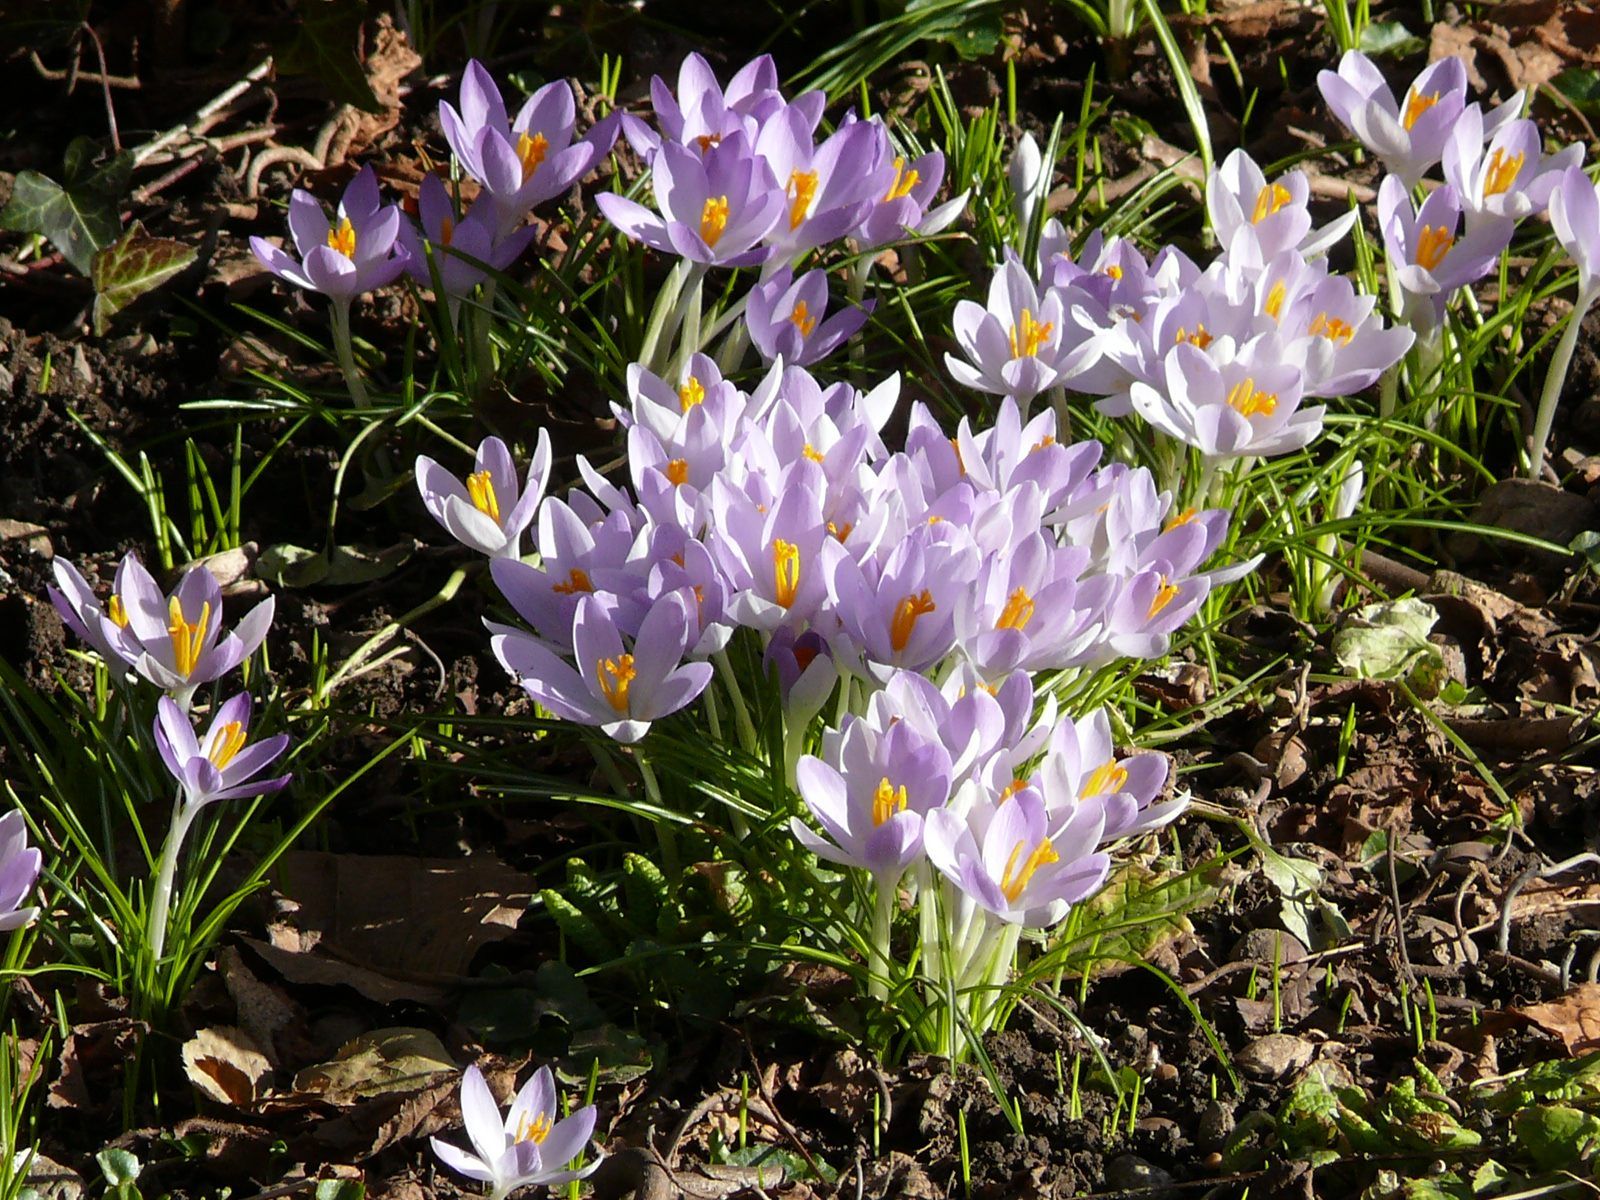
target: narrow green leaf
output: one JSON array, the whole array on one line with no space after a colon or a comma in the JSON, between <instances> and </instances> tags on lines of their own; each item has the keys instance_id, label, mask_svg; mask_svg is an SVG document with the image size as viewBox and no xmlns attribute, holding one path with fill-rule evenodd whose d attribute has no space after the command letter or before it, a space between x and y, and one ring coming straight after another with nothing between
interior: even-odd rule
<instances>
[{"instance_id":1,"label":"narrow green leaf","mask_svg":"<svg viewBox=\"0 0 1600 1200\"><path fill-rule=\"evenodd\" d=\"M196 258L198 250L180 241L149 236L136 220L114 244L99 252L93 257L91 276L96 292L94 311L94 332L103 336L114 316L129 304L187 268Z\"/></svg>"}]
</instances>

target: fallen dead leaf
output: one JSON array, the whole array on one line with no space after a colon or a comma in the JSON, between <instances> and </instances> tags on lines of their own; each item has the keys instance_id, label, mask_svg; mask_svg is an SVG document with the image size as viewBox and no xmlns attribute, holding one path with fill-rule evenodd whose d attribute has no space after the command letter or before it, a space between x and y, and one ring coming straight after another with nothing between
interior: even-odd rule
<instances>
[{"instance_id":1,"label":"fallen dead leaf","mask_svg":"<svg viewBox=\"0 0 1600 1200\"><path fill-rule=\"evenodd\" d=\"M376 32L364 65L368 82L381 107L377 113L355 110L354 125L343 151L343 159L354 158L377 143L382 136L398 126L402 114L401 83L421 65L422 59L411 47L405 32L397 28L389 14L380 14L376 23Z\"/></svg>"},{"instance_id":2,"label":"fallen dead leaf","mask_svg":"<svg viewBox=\"0 0 1600 1200\"><path fill-rule=\"evenodd\" d=\"M225 1026L202 1028L182 1046L182 1059L187 1077L205 1095L216 1102L236 1108L248 1108L264 1095L272 1064L251 1037L241 1029Z\"/></svg>"},{"instance_id":3,"label":"fallen dead leaf","mask_svg":"<svg viewBox=\"0 0 1600 1200\"><path fill-rule=\"evenodd\" d=\"M337 1106L348 1106L367 1099L397 1093L413 1092L441 1083L441 1076L455 1077L458 1068L438 1038L428 1030L406 1027L395 1027L366 1033L342 1045L334 1060L307 1068L296 1074L294 1085L296 1092L314 1094Z\"/></svg>"},{"instance_id":4,"label":"fallen dead leaf","mask_svg":"<svg viewBox=\"0 0 1600 1200\"><path fill-rule=\"evenodd\" d=\"M1508 1009L1508 1013L1518 1016L1560 1040L1569 1055L1576 1056L1600 1049L1600 983L1582 983L1562 997L1547 1003Z\"/></svg>"}]
</instances>

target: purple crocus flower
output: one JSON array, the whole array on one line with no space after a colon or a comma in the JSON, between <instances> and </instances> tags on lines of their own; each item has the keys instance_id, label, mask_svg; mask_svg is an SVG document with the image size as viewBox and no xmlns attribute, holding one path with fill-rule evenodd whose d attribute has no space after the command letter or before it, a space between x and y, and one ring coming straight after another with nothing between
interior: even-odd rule
<instances>
[{"instance_id":1,"label":"purple crocus flower","mask_svg":"<svg viewBox=\"0 0 1600 1200\"><path fill-rule=\"evenodd\" d=\"M1115 754L1108 715L1105 709L1097 709L1079 720L1063 717L1051 735L1049 749L1039 771L1040 791L1049 815L1057 821L1083 806L1096 806L1104 817L1101 844L1159 828L1176 818L1188 803L1183 798L1156 804L1170 773L1170 762L1159 752L1137 752L1118 759Z\"/></svg>"},{"instance_id":2,"label":"purple crocus flower","mask_svg":"<svg viewBox=\"0 0 1600 1200\"><path fill-rule=\"evenodd\" d=\"M1465 108L1467 80L1464 64L1457 57L1444 57L1428 66L1406 90L1404 104L1398 103L1376 65L1360 51L1350 50L1342 57L1337 72L1323 70L1318 77L1318 86L1332 113L1410 189L1416 186L1431 167L1440 162L1446 142Z\"/></svg>"},{"instance_id":3,"label":"purple crocus flower","mask_svg":"<svg viewBox=\"0 0 1600 1200\"><path fill-rule=\"evenodd\" d=\"M840 675L825 639L813 629L797 634L789 626L781 627L772 634L763 653L763 665L776 676L789 728L804 728L821 708L834 689Z\"/></svg>"},{"instance_id":4,"label":"purple crocus flower","mask_svg":"<svg viewBox=\"0 0 1600 1200\"><path fill-rule=\"evenodd\" d=\"M1221 246L1232 258L1248 246L1263 263L1285 250L1295 250L1307 258L1323 254L1349 232L1359 214L1353 211L1314 231L1308 206L1309 184L1303 172L1293 170L1269 182L1255 160L1242 149L1236 149L1213 171L1206 188L1207 209Z\"/></svg>"},{"instance_id":5,"label":"purple crocus flower","mask_svg":"<svg viewBox=\"0 0 1600 1200\"><path fill-rule=\"evenodd\" d=\"M1161 432L1214 458L1279 455L1305 446L1321 432L1324 407L1301 408L1303 381L1300 368L1283 362L1281 353L1261 353L1253 357L1218 364L1196 347L1186 343L1175 346L1165 359L1165 387L1160 390L1140 382L1129 391L1135 410Z\"/></svg>"},{"instance_id":6,"label":"purple crocus flower","mask_svg":"<svg viewBox=\"0 0 1600 1200\"><path fill-rule=\"evenodd\" d=\"M792 261L805 251L837 241L859 223L869 210L869 189L874 185L871 173L879 147L875 129L868 123L858 122L844 125L818 145L813 143L812 125L802 113L792 107L766 121L754 143L755 153L766 162L785 194L785 213L765 239L778 261Z\"/></svg>"},{"instance_id":7,"label":"purple crocus flower","mask_svg":"<svg viewBox=\"0 0 1600 1200\"><path fill-rule=\"evenodd\" d=\"M1380 186L1378 200L1379 224L1395 278L1407 299L1406 317L1420 334L1430 333L1442 321L1446 302L1455 291L1489 274L1499 253L1509 244L1514 223L1503 219L1480 222L1479 226L1460 235L1461 205L1455 189L1447 184L1433 190L1416 211L1404 186L1397 176L1388 176Z\"/></svg>"},{"instance_id":8,"label":"purple crocus flower","mask_svg":"<svg viewBox=\"0 0 1600 1200\"><path fill-rule=\"evenodd\" d=\"M1023 539L1013 552L990 554L957 612L956 629L959 644L979 674L987 680L1006 676L1017 670L1065 669L1091 658L1100 635L1099 617L1115 583L1107 576L1093 576L1079 583L1089 555L1080 547L1060 546L1036 530Z\"/></svg>"},{"instance_id":9,"label":"purple crocus flower","mask_svg":"<svg viewBox=\"0 0 1600 1200\"><path fill-rule=\"evenodd\" d=\"M770 278L754 287L749 294L745 316L749 337L764 361L770 363L779 358L787 365L810 366L833 352L862 327L874 304L846 307L824 320L828 301L826 273L820 269L809 271L796 280L787 265Z\"/></svg>"},{"instance_id":10,"label":"purple crocus flower","mask_svg":"<svg viewBox=\"0 0 1600 1200\"><path fill-rule=\"evenodd\" d=\"M1375 311L1376 297L1357 292L1348 277L1328 274L1288 303L1280 312L1279 327L1285 342L1285 355L1302 366L1305 396L1328 397L1353 395L1370 386L1408 351L1416 336L1409 328L1386 328L1382 314Z\"/></svg>"},{"instance_id":11,"label":"purple crocus flower","mask_svg":"<svg viewBox=\"0 0 1600 1200\"><path fill-rule=\"evenodd\" d=\"M1014 398L1024 407L1034 397L1054 384L1081 349L1070 341L1059 294L1053 288L1041 292L1019 259L1012 254L992 277L986 307L964 299L957 304L953 319L954 334L966 358L946 354L945 367L962 386Z\"/></svg>"},{"instance_id":12,"label":"purple crocus flower","mask_svg":"<svg viewBox=\"0 0 1600 1200\"><path fill-rule=\"evenodd\" d=\"M154 733L157 748L164 765L182 788L184 806L191 812L208 803L259 795L285 787L290 775L263 780L255 778L288 747L289 737L282 733L247 746L252 703L249 693L239 693L219 706L203 738L197 738L187 715L166 696L159 701Z\"/></svg>"},{"instance_id":13,"label":"purple crocus flower","mask_svg":"<svg viewBox=\"0 0 1600 1200\"><path fill-rule=\"evenodd\" d=\"M1550 220L1557 239L1572 260L1578 273L1580 304L1585 307L1600 291L1600 190L1581 168L1574 166L1562 171L1550 198Z\"/></svg>"},{"instance_id":14,"label":"purple crocus flower","mask_svg":"<svg viewBox=\"0 0 1600 1200\"><path fill-rule=\"evenodd\" d=\"M955 616L971 584L977 561L969 540L950 542L938 536L939 525L922 524L893 548L880 568L874 562L867 571L849 554L836 557L829 583L830 604L854 646L861 650L872 674L886 680L897 668L923 672L944 658L955 644Z\"/></svg>"},{"instance_id":15,"label":"purple crocus flower","mask_svg":"<svg viewBox=\"0 0 1600 1200\"><path fill-rule=\"evenodd\" d=\"M299 260L259 237L249 239L254 254L269 271L296 286L320 292L347 304L358 295L391 284L405 268L409 257L399 238L403 218L395 204L382 205L377 177L371 166L363 167L345 189L337 211L338 224L331 224L321 205L308 192L295 188L290 197L288 222Z\"/></svg>"},{"instance_id":16,"label":"purple crocus flower","mask_svg":"<svg viewBox=\"0 0 1600 1200\"><path fill-rule=\"evenodd\" d=\"M222 633L222 595L215 577L202 565L189 568L171 595L164 596L149 573L130 551L118 566L111 595L104 609L93 601L92 593L77 572L59 563L56 574L62 591L50 590L50 597L69 625L97 649L128 663L138 674L170 693L185 710L196 688L231 671L260 645L272 621L275 601L270 596L245 615L232 632Z\"/></svg>"},{"instance_id":17,"label":"purple crocus flower","mask_svg":"<svg viewBox=\"0 0 1600 1200\"><path fill-rule=\"evenodd\" d=\"M782 217L786 206L784 193L764 161L754 155L745 136L737 132L701 154L673 142L664 143L651 162L652 184L660 215L618 194L606 193L596 197L602 212L621 232L656 249L701 264L738 267L763 263L772 251L758 245Z\"/></svg>"},{"instance_id":18,"label":"purple crocus flower","mask_svg":"<svg viewBox=\"0 0 1600 1200\"><path fill-rule=\"evenodd\" d=\"M30 924L38 915L38 907L20 907L33 889L42 870L42 854L39 848L27 845L27 826L20 811L13 810L0 819L0 932L10 932Z\"/></svg>"},{"instance_id":19,"label":"purple crocus flower","mask_svg":"<svg viewBox=\"0 0 1600 1200\"><path fill-rule=\"evenodd\" d=\"M432 247L433 262L442 292L451 300L452 314L459 300L485 278L485 271L469 260L479 261L498 271L506 268L526 249L536 232L530 225L498 237L494 220L484 215L488 205L475 206L465 217L459 217L444 181L432 172L424 177L419 187L418 206L420 230L409 222L402 222L399 237L409 256L406 272L423 287L435 285L423 240Z\"/></svg>"},{"instance_id":20,"label":"purple crocus flower","mask_svg":"<svg viewBox=\"0 0 1600 1200\"><path fill-rule=\"evenodd\" d=\"M1109 857L1094 850L1102 835L1102 813L1090 807L1081 808L1056 829L1052 829L1042 798L1032 788L1023 788L975 823L987 826L977 835L970 824L948 808L930 813L924 824L924 846L931 862L960 893L1003 922L1036 929L1057 923L1073 904L1093 894L1103 883L1109 868Z\"/></svg>"},{"instance_id":21,"label":"purple crocus flower","mask_svg":"<svg viewBox=\"0 0 1600 1200\"><path fill-rule=\"evenodd\" d=\"M869 871L881 889L890 889L921 851L924 816L943 805L949 797L951 777L950 759L943 746L921 736L907 723L895 723L879 734L859 718L849 716L837 744L837 766L809 754L800 759L795 775L802 798L826 836L820 836L797 818L791 820L791 831L800 843L824 860Z\"/></svg>"},{"instance_id":22,"label":"purple crocus flower","mask_svg":"<svg viewBox=\"0 0 1600 1200\"><path fill-rule=\"evenodd\" d=\"M470 1153L436 1137L429 1138L434 1154L450 1169L467 1178L489 1185L488 1200L501 1200L520 1188L541 1185L552 1187L588 1176L600 1165L599 1156L578 1171L564 1168L589 1146L597 1118L595 1105L581 1106L562 1119L556 1119L559 1109L554 1078L548 1066L539 1068L517 1094L504 1118L479 1068L474 1064L464 1070L460 1090L461 1121L473 1149Z\"/></svg>"},{"instance_id":23,"label":"purple crocus flower","mask_svg":"<svg viewBox=\"0 0 1600 1200\"><path fill-rule=\"evenodd\" d=\"M586 138L573 142L576 113L571 85L565 80L555 81L538 90L525 103L513 121L508 119L501 93L486 69L474 59L467 66L460 89L461 110L441 100L438 116L446 139L464 170L486 188L495 215L494 232L500 238L517 227L531 208L570 189L610 148L616 137L616 122L609 120L598 123Z\"/></svg>"},{"instance_id":24,"label":"purple crocus flower","mask_svg":"<svg viewBox=\"0 0 1600 1200\"><path fill-rule=\"evenodd\" d=\"M965 191L941 205L929 209L943 177L945 164L942 153L933 151L911 160L896 151L880 121L874 118L866 124L873 128L878 145L875 164L870 173L871 183L867 190L870 207L853 234L863 249L883 246L911 235L931 236L942 231L957 219L965 209L968 195Z\"/></svg>"},{"instance_id":25,"label":"purple crocus flower","mask_svg":"<svg viewBox=\"0 0 1600 1200\"><path fill-rule=\"evenodd\" d=\"M642 621L631 651L626 651L613 615L593 596L585 593L577 604L572 634L577 670L533 638L501 632L491 639L495 655L531 697L560 718L598 727L621 743L638 742L648 730L650 723L689 705L708 685L714 668L707 662L682 662L690 638L692 591L687 599L680 590L658 598Z\"/></svg>"},{"instance_id":26,"label":"purple crocus flower","mask_svg":"<svg viewBox=\"0 0 1600 1200\"><path fill-rule=\"evenodd\" d=\"M761 55L743 66L723 90L706 58L693 51L681 63L675 92L659 76L652 78L650 91L659 134L638 118L624 115L621 127L639 157L648 161L658 150L663 140L693 148L703 153L734 133L741 133L752 141L763 126L787 108L802 113L807 131L815 130L825 106L825 95L819 91L807 92L788 104L779 90L776 65L770 55Z\"/></svg>"},{"instance_id":27,"label":"purple crocus flower","mask_svg":"<svg viewBox=\"0 0 1600 1200\"><path fill-rule=\"evenodd\" d=\"M1523 118L1502 123L1485 144L1484 116L1474 104L1461 114L1443 150L1443 172L1462 204L1468 230L1499 221L1516 221L1545 209L1563 169L1581 164L1583 146L1577 142L1548 157L1544 155L1542 137L1535 122Z\"/></svg>"},{"instance_id":28,"label":"purple crocus flower","mask_svg":"<svg viewBox=\"0 0 1600 1200\"><path fill-rule=\"evenodd\" d=\"M424 503L431 516L458 541L490 557L520 558L522 535L533 522L550 476L552 452L548 431L541 429L524 485L520 485L510 451L500 437L487 437L478 448L473 472L463 482L427 455L418 456L415 465L416 480Z\"/></svg>"}]
</instances>

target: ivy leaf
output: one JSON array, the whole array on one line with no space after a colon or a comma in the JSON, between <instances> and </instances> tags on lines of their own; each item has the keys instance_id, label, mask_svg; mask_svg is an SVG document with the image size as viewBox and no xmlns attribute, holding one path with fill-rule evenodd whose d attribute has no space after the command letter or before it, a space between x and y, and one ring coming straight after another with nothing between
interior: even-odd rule
<instances>
[{"instance_id":1,"label":"ivy leaf","mask_svg":"<svg viewBox=\"0 0 1600 1200\"><path fill-rule=\"evenodd\" d=\"M373 92L355 51L367 8L365 0L321 0L317 3L301 5L301 19L294 36L276 55L277 70L283 74L306 74L316 78L332 98L370 112L381 112L384 108Z\"/></svg>"},{"instance_id":2,"label":"ivy leaf","mask_svg":"<svg viewBox=\"0 0 1600 1200\"><path fill-rule=\"evenodd\" d=\"M11 200L0 214L0 230L44 235L74 268L86 275L91 273L94 254L115 242L120 233L119 207L133 168L133 155L125 150L97 169L91 164L95 150L92 140L81 138L70 143L65 156L64 185L38 172L24 170L16 175Z\"/></svg>"},{"instance_id":3,"label":"ivy leaf","mask_svg":"<svg viewBox=\"0 0 1600 1200\"><path fill-rule=\"evenodd\" d=\"M93 256L91 276L96 292L94 311L94 331L97 336L105 333L113 317L130 303L187 268L197 257L197 249L182 242L148 235L137 219L115 243Z\"/></svg>"}]
</instances>

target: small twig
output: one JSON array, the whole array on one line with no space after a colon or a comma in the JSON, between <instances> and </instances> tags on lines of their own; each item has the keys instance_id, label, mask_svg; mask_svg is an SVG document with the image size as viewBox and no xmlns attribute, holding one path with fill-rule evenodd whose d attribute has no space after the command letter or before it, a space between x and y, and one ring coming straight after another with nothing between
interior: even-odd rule
<instances>
[{"instance_id":1,"label":"small twig","mask_svg":"<svg viewBox=\"0 0 1600 1200\"><path fill-rule=\"evenodd\" d=\"M130 202L135 205L144 205L165 189L202 166L205 160L199 156L179 161L171 170L135 190L130 197Z\"/></svg>"},{"instance_id":2,"label":"small twig","mask_svg":"<svg viewBox=\"0 0 1600 1200\"><path fill-rule=\"evenodd\" d=\"M136 77L118 76L102 74L97 76L67 69L52 69L47 67L40 58L37 51L30 50L29 59L37 74L46 81L57 82L70 79L73 81L82 80L124 90L140 90L143 82Z\"/></svg>"},{"instance_id":3,"label":"small twig","mask_svg":"<svg viewBox=\"0 0 1600 1200\"><path fill-rule=\"evenodd\" d=\"M198 125L241 95L270 72L273 61L271 57L266 57L239 80L203 106L188 120L167 130L134 150L134 165L140 165L164 147L189 134Z\"/></svg>"},{"instance_id":4,"label":"small twig","mask_svg":"<svg viewBox=\"0 0 1600 1200\"><path fill-rule=\"evenodd\" d=\"M1391 828L1387 841L1386 858L1389 895L1394 911L1396 943L1399 951L1399 955L1411 987L1416 987L1416 975L1411 962L1407 945L1404 912L1399 893L1395 863L1396 857L1394 847L1395 837Z\"/></svg>"},{"instance_id":5,"label":"small twig","mask_svg":"<svg viewBox=\"0 0 1600 1200\"><path fill-rule=\"evenodd\" d=\"M1581 865L1600 865L1600 854L1585 852L1546 867L1536 864L1525 869L1515 877L1501 898L1502 909L1498 926L1497 951L1502 956L1508 956L1510 931L1513 918L1513 901L1526 885L1535 879L1548 879Z\"/></svg>"},{"instance_id":6,"label":"small twig","mask_svg":"<svg viewBox=\"0 0 1600 1200\"><path fill-rule=\"evenodd\" d=\"M245 177L245 195L251 199L259 198L260 178L269 167L288 162L294 162L313 170L321 170L324 163L302 147L282 146L268 148L253 157Z\"/></svg>"},{"instance_id":7,"label":"small twig","mask_svg":"<svg viewBox=\"0 0 1600 1200\"><path fill-rule=\"evenodd\" d=\"M775 1100L767 1089L761 1070L761 1064L747 1031L741 1026L738 1031L744 1043L751 1062L755 1069L755 1080L757 1088L772 1120L791 1142L805 1160L808 1167L817 1178L822 1177L817 1161L794 1129L778 1111Z\"/></svg>"}]
</instances>

